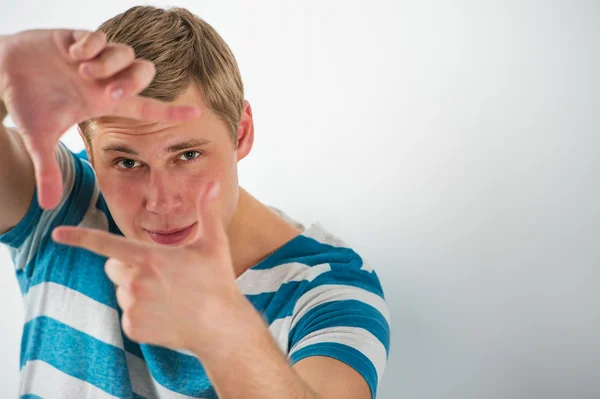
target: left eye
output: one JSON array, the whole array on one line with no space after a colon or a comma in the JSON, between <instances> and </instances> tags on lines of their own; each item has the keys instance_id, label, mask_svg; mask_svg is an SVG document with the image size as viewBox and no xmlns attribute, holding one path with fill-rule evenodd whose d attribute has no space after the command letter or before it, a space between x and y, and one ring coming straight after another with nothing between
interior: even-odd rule
<instances>
[{"instance_id":1,"label":"left eye","mask_svg":"<svg viewBox=\"0 0 600 399\"><path fill-rule=\"evenodd\" d=\"M187 161L192 160L200 156L200 153L197 151L187 151L181 154L179 159L185 160Z\"/></svg>"}]
</instances>

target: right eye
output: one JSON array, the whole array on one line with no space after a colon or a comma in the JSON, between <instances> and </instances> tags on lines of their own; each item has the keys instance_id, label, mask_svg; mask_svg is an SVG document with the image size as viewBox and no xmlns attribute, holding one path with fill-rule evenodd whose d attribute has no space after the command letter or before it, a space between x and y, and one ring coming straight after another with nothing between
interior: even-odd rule
<instances>
[{"instance_id":1,"label":"right eye","mask_svg":"<svg viewBox=\"0 0 600 399\"><path fill-rule=\"evenodd\" d=\"M131 159L122 159L118 161L114 164L120 169L132 169L136 167L140 166L140 163Z\"/></svg>"}]
</instances>

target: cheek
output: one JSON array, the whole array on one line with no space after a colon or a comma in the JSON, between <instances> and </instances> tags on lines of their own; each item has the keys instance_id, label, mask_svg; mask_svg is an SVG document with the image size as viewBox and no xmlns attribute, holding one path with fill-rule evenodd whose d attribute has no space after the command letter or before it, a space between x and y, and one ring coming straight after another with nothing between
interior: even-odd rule
<instances>
[{"instance_id":1,"label":"cheek","mask_svg":"<svg viewBox=\"0 0 600 399\"><path fill-rule=\"evenodd\" d=\"M133 230L133 221L138 214L142 201L142 184L139 179L122 179L111 177L106 178L98 177L100 188L111 214L117 225L125 235L130 235Z\"/></svg>"}]
</instances>

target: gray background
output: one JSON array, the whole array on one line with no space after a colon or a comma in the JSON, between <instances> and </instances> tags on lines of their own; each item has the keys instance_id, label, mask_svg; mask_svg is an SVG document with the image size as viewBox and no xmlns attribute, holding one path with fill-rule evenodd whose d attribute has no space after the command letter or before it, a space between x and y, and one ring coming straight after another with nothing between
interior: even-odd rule
<instances>
[{"instance_id":1,"label":"gray background","mask_svg":"<svg viewBox=\"0 0 600 399\"><path fill-rule=\"evenodd\" d=\"M242 185L264 202L280 207L303 222L319 221L358 250L379 271L392 313L392 350L379 398L600 398L600 215L598 210L600 173L600 1L311 1L177 1L214 25L231 46L239 62L256 119L256 145L250 156L240 164ZM3 0L0 16L0 33L6 34L29 28L54 27L95 28L104 20L136 3L116 0L52 2ZM17 393L18 354L23 312L11 265L5 253L0 256L0 312L2 316L0 347L0 390L4 398ZM81 143L71 130L63 139L75 150Z\"/></svg>"}]
</instances>

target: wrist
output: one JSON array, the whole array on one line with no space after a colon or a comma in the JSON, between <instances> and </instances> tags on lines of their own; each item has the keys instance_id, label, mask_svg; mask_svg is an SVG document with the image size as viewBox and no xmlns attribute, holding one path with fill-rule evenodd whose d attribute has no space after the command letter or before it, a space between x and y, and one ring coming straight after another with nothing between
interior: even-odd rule
<instances>
[{"instance_id":1,"label":"wrist","mask_svg":"<svg viewBox=\"0 0 600 399\"><path fill-rule=\"evenodd\" d=\"M202 334L196 334L187 347L203 361L219 361L219 359L227 358L237 351L249 345L257 344L262 338L262 334L269 331L262 318L253 306L242 293L238 291L238 294L221 301L213 309L212 316L199 323L198 329Z\"/></svg>"}]
</instances>

